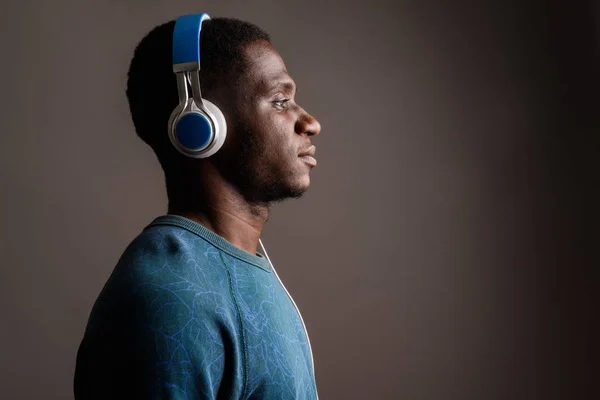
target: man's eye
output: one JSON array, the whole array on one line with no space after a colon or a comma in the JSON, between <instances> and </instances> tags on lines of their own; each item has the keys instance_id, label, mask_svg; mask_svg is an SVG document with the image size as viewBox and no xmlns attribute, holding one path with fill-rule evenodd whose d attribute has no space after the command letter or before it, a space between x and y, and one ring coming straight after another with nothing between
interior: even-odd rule
<instances>
[{"instance_id":1,"label":"man's eye","mask_svg":"<svg viewBox=\"0 0 600 400\"><path fill-rule=\"evenodd\" d=\"M288 102L289 102L289 99L280 99L282 100L277 100L273 101L273 104L278 108L284 108L286 107Z\"/></svg>"}]
</instances>

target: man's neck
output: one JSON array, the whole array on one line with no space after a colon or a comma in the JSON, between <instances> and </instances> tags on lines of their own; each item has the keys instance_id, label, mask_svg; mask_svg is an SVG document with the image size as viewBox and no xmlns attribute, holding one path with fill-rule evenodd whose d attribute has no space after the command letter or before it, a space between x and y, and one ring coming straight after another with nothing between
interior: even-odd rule
<instances>
[{"instance_id":1,"label":"man's neck","mask_svg":"<svg viewBox=\"0 0 600 400\"><path fill-rule=\"evenodd\" d=\"M208 182L205 186L208 190L179 191L169 199L168 213L182 216L196 222L225 239L237 247L251 254L255 254L257 249L262 230L268 218L269 210L268 205L249 204L231 185Z\"/></svg>"}]
</instances>

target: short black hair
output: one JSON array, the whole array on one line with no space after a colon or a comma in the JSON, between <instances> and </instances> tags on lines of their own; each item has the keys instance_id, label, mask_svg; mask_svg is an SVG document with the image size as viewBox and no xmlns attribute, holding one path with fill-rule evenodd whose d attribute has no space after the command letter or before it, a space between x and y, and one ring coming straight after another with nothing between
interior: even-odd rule
<instances>
[{"instance_id":1,"label":"short black hair","mask_svg":"<svg viewBox=\"0 0 600 400\"><path fill-rule=\"evenodd\" d=\"M172 40L175 24L174 20L153 28L140 42L135 49L128 73L126 94L129 102L130 111L137 135L154 150L159 160L163 164L161 151L170 144L167 133L169 117L179 102L177 88L176 77L172 69ZM202 23L200 52L202 63L200 77L203 97L209 94L213 88L227 80L235 79L246 65L243 48L248 43L259 40L271 42L270 35L254 24L234 18L214 18Z\"/></svg>"}]
</instances>

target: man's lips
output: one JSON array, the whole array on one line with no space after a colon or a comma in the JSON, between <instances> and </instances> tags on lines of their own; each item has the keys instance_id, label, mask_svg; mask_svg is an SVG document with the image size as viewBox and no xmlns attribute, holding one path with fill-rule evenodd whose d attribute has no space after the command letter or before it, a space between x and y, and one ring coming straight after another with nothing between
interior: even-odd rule
<instances>
[{"instance_id":1,"label":"man's lips","mask_svg":"<svg viewBox=\"0 0 600 400\"><path fill-rule=\"evenodd\" d=\"M317 165L317 161L314 157L310 156L300 156L299 158L301 159L308 164L314 167Z\"/></svg>"},{"instance_id":2,"label":"man's lips","mask_svg":"<svg viewBox=\"0 0 600 400\"><path fill-rule=\"evenodd\" d=\"M316 150L316 148L313 144L312 146L305 150L300 153L298 157L302 159L305 162L313 167L317 165L317 161L314 157Z\"/></svg>"}]
</instances>

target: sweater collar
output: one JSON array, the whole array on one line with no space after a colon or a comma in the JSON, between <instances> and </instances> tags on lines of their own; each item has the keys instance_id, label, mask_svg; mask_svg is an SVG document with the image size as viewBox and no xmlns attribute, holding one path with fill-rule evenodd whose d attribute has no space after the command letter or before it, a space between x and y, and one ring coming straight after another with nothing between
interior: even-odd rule
<instances>
[{"instance_id":1,"label":"sweater collar","mask_svg":"<svg viewBox=\"0 0 600 400\"><path fill-rule=\"evenodd\" d=\"M202 225L190 219L178 215L168 214L154 219L148 226L167 225L176 226L187 230L201 237L213 245L231 256L258 267L271 273L272 268L267 258L257 253L254 255L246 251L239 248L219 235L211 231Z\"/></svg>"}]
</instances>

